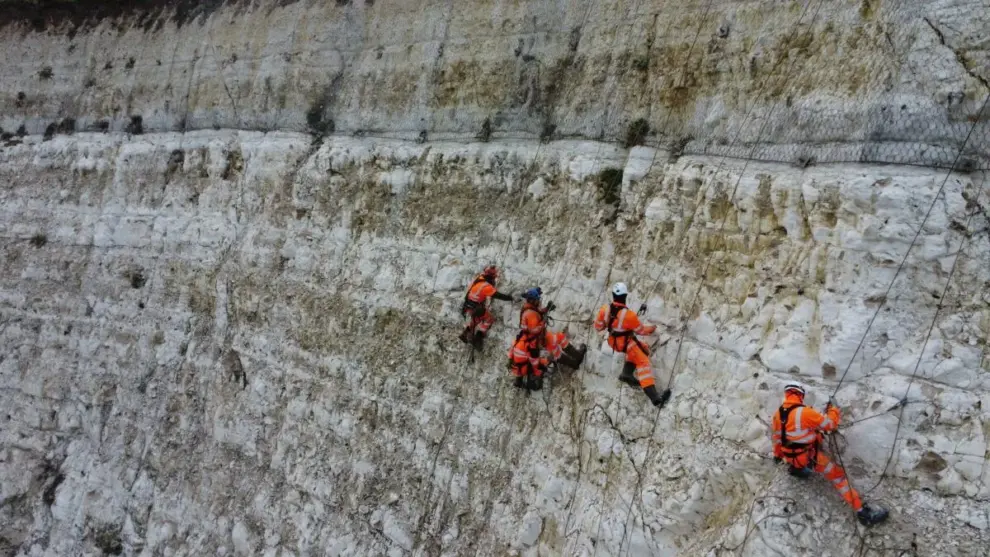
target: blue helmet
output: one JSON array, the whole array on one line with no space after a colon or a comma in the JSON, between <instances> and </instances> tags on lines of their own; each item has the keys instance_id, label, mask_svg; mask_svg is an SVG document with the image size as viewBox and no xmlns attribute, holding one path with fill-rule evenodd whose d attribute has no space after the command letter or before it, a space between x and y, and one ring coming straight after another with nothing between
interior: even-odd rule
<instances>
[{"instance_id":1,"label":"blue helmet","mask_svg":"<svg viewBox=\"0 0 990 557\"><path fill-rule=\"evenodd\" d=\"M540 287L535 287L527 290L522 294L523 299L531 301L536 301L541 299L542 295L542 291Z\"/></svg>"}]
</instances>

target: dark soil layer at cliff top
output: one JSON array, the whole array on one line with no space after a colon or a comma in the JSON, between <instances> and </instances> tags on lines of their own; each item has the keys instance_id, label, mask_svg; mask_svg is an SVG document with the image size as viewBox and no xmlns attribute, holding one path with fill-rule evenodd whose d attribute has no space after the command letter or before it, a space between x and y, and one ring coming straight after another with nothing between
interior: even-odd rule
<instances>
[{"instance_id":1,"label":"dark soil layer at cliff top","mask_svg":"<svg viewBox=\"0 0 990 557\"><path fill-rule=\"evenodd\" d=\"M232 4L248 5L250 0L5 0L0 0L0 29L17 23L26 30L41 32L52 29L72 35L80 29L107 19L133 18L135 23L149 32L170 19L180 26L193 21L202 16L208 16L222 6ZM271 5L284 5L296 0L269 0Z\"/></svg>"}]
</instances>

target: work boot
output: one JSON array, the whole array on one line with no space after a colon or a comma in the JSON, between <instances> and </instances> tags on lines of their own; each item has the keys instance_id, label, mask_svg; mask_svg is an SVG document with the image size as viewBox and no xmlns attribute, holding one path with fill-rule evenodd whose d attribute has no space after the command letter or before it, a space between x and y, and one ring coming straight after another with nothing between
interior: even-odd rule
<instances>
[{"instance_id":1,"label":"work boot","mask_svg":"<svg viewBox=\"0 0 990 557\"><path fill-rule=\"evenodd\" d=\"M481 331L477 331L474 335L473 340L473 345L476 350L481 351L483 348L483 343L485 334Z\"/></svg>"},{"instance_id":2,"label":"work boot","mask_svg":"<svg viewBox=\"0 0 990 557\"><path fill-rule=\"evenodd\" d=\"M529 381L528 386L529 390L533 391L537 391L542 390L543 384L543 380L542 376L538 377L531 377Z\"/></svg>"},{"instance_id":3,"label":"work boot","mask_svg":"<svg viewBox=\"0 0 990 557\"><path fill-rule=\"evenodd\" d=\"M563 365L567 367L575 370L579 367L581 362L577 360L568 354L565 349L565 353L560 356L556 361L559 364Z\"/></svg>"},{"instance_id":4,"label":"work boot","mask_svg":"<svg viewBox=\"0 0 990 557\"><path fill-rule=\"evenodd\" d=\"M638 387L640 386L639 382L634 375L635 365L631 362L625 362L621 373L618 379L621 381L626 383L631 386Z\"/></svg>"},{"instance_id":5,"label":"work boot","mask_svg":"<svg viewBox=\"0 0 990 557\"><path fill-rule=\"evenodd\" d=\"M469 328L465 328L459 336L458 338L464 343L467 344L470 342L471 338L471 332Z\"/></svg>"},{"instance_id":6,"label":"work boot","mask_svg":"<svg viewBox=\"0 0 990 557\"><path fill-rule=\"evenodd\" d=\"M879 506L874 507L868 504L864 504L863 508L857 512L857 517L860 523L866 526L872 526L883 522L889 516L889 511Z\"/></svg>"},{"instance_id":7,"label":"work boot","mask_svg":"<svg viewBox=\"0 0 990 557\"><path fill-rule=\"evenodd\" d=\"M526 387L523 376L516 376L513 382L513 386L521 389Z\"/></svg>"},{"instance_id":8,"label":"work boot","mask_svg":"<svg viewBox=\"0 0 990 557\"><path fill-rule=\"evenodd\" d=\"M548 366L547 366L542 370L543 374L543 377L549 377L556 373L557 369L557 362L551 361Z\"/></svg>"},{"instance_id":9,"label":"work boot","mask_svg":"<svg viewBox=\"0 0 990 557\"><path fill-rule=\"evenodd\" d=\"M644 392L655 407L661 407L670 399L671 393L670 389L665 389L662 393L658 393L655 386L653 385L645 388Z\"/></svg>"},{"instance_id":10,"label":"work boot","mask_svg":"<svg viewBox=\"0 0 990 557\"><path fill-rule=\"evenodd\" d=\"M812 476L813 470L810 466L801 468L796 467L792 465L789 468L789 474L800 479L807 479Z\"/></svg>"},{"instance_id":11,"label":"work boot","mask_svg":"<svg viewBox=\"0 0 990 557\"><path fill-rule=\"evenodd\" d=\"M583 363L587 350L587 344L581 344L580 349L576 349L571 345L569 344L563 348L563 352L577 364L572 366L568 365L576 369Z\"/></svg>"}]
</instances>

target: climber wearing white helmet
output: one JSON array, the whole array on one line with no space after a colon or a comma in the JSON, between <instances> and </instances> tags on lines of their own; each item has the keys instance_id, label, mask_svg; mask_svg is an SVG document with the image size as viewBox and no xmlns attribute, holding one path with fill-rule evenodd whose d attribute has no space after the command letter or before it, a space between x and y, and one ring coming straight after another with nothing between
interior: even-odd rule
<instances>
[{"instance_id":1,"label":"climber wearing white helmet","mask_svg":"<svg viewBox=\"0 0 990 557\"><path fill-rule=\"evenodd\" d=\"M626 307L626 298L628 294L628 288L624 282L617 282L612 289L613 303L601 307L597 315L594 326L599 331L608 330L608 344L614 351L625 353L626 361L619 379L632 386L641 387L654 406L661 407L669 400L671 393L669 388L658 394L649 357L650 352L648 347L635 336L638 335L650 335L656 330L656 326L641 323L636 313ZM645 305L641 307L641 312L645 311Z\"/></svg>"},{"instance_id":2,"label":"climber wearing white helmet","mask_svg":"<svg viewBox=\"0 0 990 557\"><path fill-rule=\"evenodd\" d=\"M804 405L806 389L801 383L791 382L784 387L784 401L772 418L771 437L775 459L782 459L790 465L790 473L796 477L807 478L814 472L820 473L836 488L847 503L856 511L858 520L864 525L871 526L887 519L888 511L882 507L863 504L858 493L850 484L842 467L832 462L828 456L820 450L824 433L837 430L840 419L840 409L830 403L826 407L824 415L813 408Z\"/></svg>"},{"instance_id":3,"label":"climber wearing white helmet","mask_svg":"<svg viewBox=\"0 0 990 557\"><path fill-rule=\"evenodd\" d=\"M626 284L622 282L617 282L613 287L612 291L613 297L620 296L626 296L628 293L628 288Z\"/></svg>"}]
</instances>

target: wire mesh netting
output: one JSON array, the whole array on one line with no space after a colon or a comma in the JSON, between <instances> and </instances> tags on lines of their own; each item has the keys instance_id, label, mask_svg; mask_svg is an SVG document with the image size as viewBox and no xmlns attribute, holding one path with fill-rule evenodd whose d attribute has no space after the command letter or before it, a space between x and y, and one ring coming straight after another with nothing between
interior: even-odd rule
<instances>
[{"instance_id":1,"label":"wire mesh netting","mask_svg":"<svg viewBox=\"0 0 990 557\"><path fill-rule=\"evenodd\" d=\"M980 9L967 16L921 10L909 4L890 6L881 13L862 14L860 3L808 0L791 5L792 13L777 27L765 12L759 24L737 32L732 22L742 14L718 2L689 2L683 6L661 6L652 24L643 16L617 22L623 27L606 51L578 48L574 74L567 81L582 80L584 84L550 112L559 135L594 138L598 121L610 141L659 146L677 154L704 155L807 166L828 163L871 163L911 165L967 172L990 169L990 113L984 101L990 93L985 44L970 39L963 26L978 25L988 16ZM589 99L588 89L601 92Z\"/></svg>"},{"instance_id":2,"label":"wire mesh netting","mask_svg":"<svg viewBox=\"0 0 990 557\"><path fill-rule=\"evenodd\" d=\"M923 114L908 109L911 105L889 100L879 99L861 115L833 109L829 111L795 110L767 126L762 136L758 135L759 125L752 125L723 136L710 136L690 140L683 149L683 154L699 154L793 164L804 166L820 163L879 163L912 165L959 170L965 172L990 169L990 112L986 107L961 121L948 121L943 115ZM734 143L731 138L738 133L738 137Z\"/></svg>"}]
</instances>

